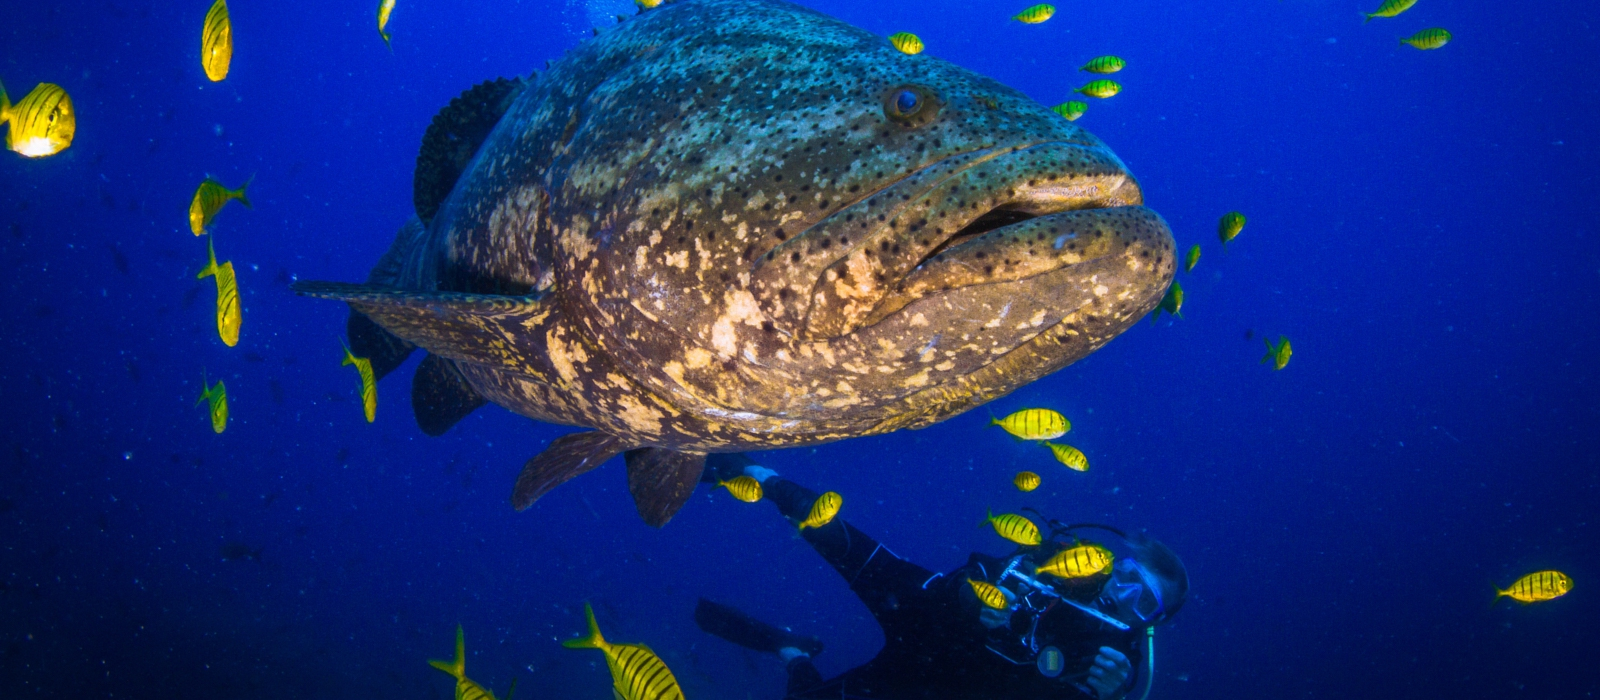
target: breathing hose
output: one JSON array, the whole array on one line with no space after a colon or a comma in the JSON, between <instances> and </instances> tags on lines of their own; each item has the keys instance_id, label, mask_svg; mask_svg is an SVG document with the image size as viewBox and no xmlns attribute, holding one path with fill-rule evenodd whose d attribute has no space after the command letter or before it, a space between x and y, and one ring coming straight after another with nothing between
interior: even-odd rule
<instances>
[{"instance_id":1,"label":"breathing hose","mask_svg":"<svg viewBox=\"0 0 1600 700\"><path fill-rule=\"evenodd\" d=\"M1154 675L1154 626L1146 627L1145 664L1143 690L1138 700L1147 700L1153 685Z\"/></svg>"}]
</instances>

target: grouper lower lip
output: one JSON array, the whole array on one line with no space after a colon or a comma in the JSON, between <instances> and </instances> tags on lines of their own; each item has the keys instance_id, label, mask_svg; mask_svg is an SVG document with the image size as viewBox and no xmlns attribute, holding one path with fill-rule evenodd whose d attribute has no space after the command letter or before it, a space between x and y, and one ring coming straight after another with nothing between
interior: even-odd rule
<instances>
[{"instance_id":1,"label":"grouper lower lip","mask_svg":"<svg viewBox=\"0 0 1600 700\"><path fill-rule=\"evenodd\" d=\"M1004 233L989 239L990 229L1039 215L1142 204L1142 194L1119 160L1103 148L1072 143L1049 142L969 152L935 163L827 217L770 252L761 263L775 261L787 267L811 271L798 277L815 281L809 289L795 289L792 302L767 305L774 319L789 321L789 330L806 341L839 337L868 325L909 300L905 295L935 292L934 286L907 285L909 279L952 244L962 245L980 260L1005 250L986 251L979 241L1004 243ZM1071 255L1040 255L1036 245L1036 262L1059 266L1071 263ZM1055 268L1036 265L1014 265L1008 274L1039 274ZM763 281L763 264L758 264L752 279L759 290ZM958 255L936 269L958 264L966 259ZM770 289L758 298L775 301ZM926 270L918 277L929 278L934 272ZM955 288L947 281L940 289Z\"/></svg>"}]
</instances>

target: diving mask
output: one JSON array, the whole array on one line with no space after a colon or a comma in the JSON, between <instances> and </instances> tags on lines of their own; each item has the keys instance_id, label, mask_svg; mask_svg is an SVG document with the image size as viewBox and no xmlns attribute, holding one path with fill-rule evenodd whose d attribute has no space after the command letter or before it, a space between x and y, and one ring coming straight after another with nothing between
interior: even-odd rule
<instances>
[{"instance_id":1,"label":"diving mask","mask_svg":"<svg viewBox=\"0 0 1600 700\"><path fill-rule=\"evenodd\" d=\"M1136 618L1146 624L1155 624L1163 619L1165 608L1156 579L1142 564L1132 559L1121 559L1114 564L1111 578L1105 589L1124 619Z\"/></svg>"}]
</instances>

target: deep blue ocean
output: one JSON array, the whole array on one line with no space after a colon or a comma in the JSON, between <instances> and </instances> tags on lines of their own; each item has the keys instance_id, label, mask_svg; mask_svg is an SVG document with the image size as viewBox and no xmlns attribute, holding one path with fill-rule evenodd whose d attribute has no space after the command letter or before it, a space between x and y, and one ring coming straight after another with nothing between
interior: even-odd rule
<instances>
[{"instance_id":1,"label":"deep blue ocean","mask_svg":"<svg viewBox=\"0 0 1600 700\"><path fill-rule=\"evenodd\" d=\"M1361 22L1376 0L1059 1L1057 16L1038 27L1008 21L1025 3L806 0L804 4L879 34L916 31L933 55L990 76L1052 106L1088 79L1076 67L1102 53L1125 57L1124 91L1078 120L1122 157L1183 248L1203 245L1180 320L1142 322L1098 352L991 405L996 414L1040 406L1064 412L1092 470L1070 473L1038 447L1008 439L981 408L926 429L755 456L795 482L846 495L845 517L903 556L938 571L1011 547L975 524L989 506L1142 530L1172 546L1189 566L1194 596L1175 623L1159 630L1153 698L1586 698L1600 691L1600 215L1600 19L1593 4L1423 0L1398 18ZM479 80L528 74L633 7L622 0L398 0L389 53L374 30L374 2L230 2L236 49L227 81L208 83L197 60L207 1L8 2L0 42L0 78L15 101L40 81L62 84L78 106L77 138L65 153L36 161L0 151L0 426L0 698L450 698L453 681L424 662L449 657L456 623L465 625L468 675L501 695L515 676L518 698L608 698L610 680L600 654L559 645L584 631L583 602L592 601L609 640L648 643L670 664L690 699L780 698L781 663L702 634L690 619L697 596L728 602L827 642L816 664L828 676L869 660L884 640L864 607L768 504L749 506L703 488L665 529L647 528L635 513L620 460L574 480L519 514L506 499L522 462L571 428L535 423L489 405L437 439L423 436L411 416L407 366L380 384L377 423L363 421L355 372L340 366L344 306L294 296L292 280L361 281L411 212L412 172L421 136L438 108ZM219 252L235 263L245 312L239 346L218 341L203 240L188 232L186 206L207 173L232 186L251 177L252 210L231 203L213 224ZM1543 568L1571 574L1574 592L1549 603L1491 605L1496 587ZM197 401L203 375L226 381L234 420L217 436ZM1288 336L1296 353L1281 373L1259 364L1264 337ZM1449 28L1453 42L1421 52L1396 40L1426 27ZM1230 209L1250 219L1224 255L1215 222ZM1022 495L1010 483L1019 468L1045 475L1041 490Z\"/></svg>"}]
</instances>

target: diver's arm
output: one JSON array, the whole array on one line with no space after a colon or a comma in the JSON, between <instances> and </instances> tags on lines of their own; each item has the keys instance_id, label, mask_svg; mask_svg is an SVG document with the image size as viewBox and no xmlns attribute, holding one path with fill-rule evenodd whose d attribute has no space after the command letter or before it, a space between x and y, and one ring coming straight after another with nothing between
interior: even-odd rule
<instances>
[{"instance_id":1,"label":"diver's arm","mask_svg":"<svg viewBox=\"0 0 1600 700\"><path fill-rule=\"evenodd\" d=\"M1132 664L1126 655L1114 648L1101 646L1089 671L1087 682L1096 692L1100 700L1120 700L1127 694L1129 681L1132 675Z\"/></svg>"}]
</instances>

